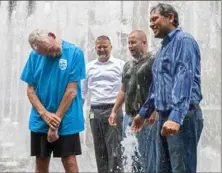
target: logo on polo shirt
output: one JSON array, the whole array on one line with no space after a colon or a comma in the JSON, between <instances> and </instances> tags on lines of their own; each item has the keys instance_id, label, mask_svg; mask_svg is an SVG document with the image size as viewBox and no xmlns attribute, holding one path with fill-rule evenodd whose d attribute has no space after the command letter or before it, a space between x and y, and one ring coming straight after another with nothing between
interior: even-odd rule
<instances>
[{"instance_id":1,"label":"logo on polo shirt","mask_svg":"<svg viewBox=\"0 0 222 173\"><path fill-rule=\"evenodd\" d=\"M59 62L59 68L62 70L66 70L67 66L67 60L65 59L60 59Z\"/></svg>"}]
</instances>

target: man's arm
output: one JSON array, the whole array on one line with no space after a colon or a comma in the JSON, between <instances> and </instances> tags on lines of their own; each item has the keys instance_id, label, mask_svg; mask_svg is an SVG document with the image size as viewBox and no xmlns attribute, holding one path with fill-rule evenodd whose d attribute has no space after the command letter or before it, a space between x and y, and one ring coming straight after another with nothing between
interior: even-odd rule
<instances>
[{"instance_id":1,"label":"man's arm","mask_svg":"<svg viewBox=\"0 0 222 173\"><path fill-rule=\"evenodd\" d=\"M124 102L125 98L125 90L123 85L122 85L119 92L118 93L117 98L115 102L115 104L112 110L113 113L117 113L117 112Z\"/></svg>"},{"instance_id":2,"label":"man's arm","mask_svg":"<svg viewBox=\"0 0 222 173\"><path fill-rule=\"evenodd\" d=\"M48 112L42 104L36 94L34 87L30 85L28 85L27 90L27 95L32 105L43 119L50 127L54 129L55 128L57 128L61 120L53 113Z\"/></svg>"},{"instance_id":3,"label":"man's arm","mask_svg":"<svg viewBox=\"0 0 222 173\"><path fill-rule=\"evenodd\" d=\"M115 102L115 104L110 115L108 120L110 125L117 125L116 119L117 113L119 109L122 105L124 103L125 97L125 90L123 84L122 85L120 91L118 93L117 98Z\"/></svg>"},{"instance_id":4,"label":"man's arm","mask_svg":"<svg viewBox=\"0 0 222 173\"><path fill-rule=\"evenodd\" d=\"M73 55L73 59L70 72L69 74L68 83L66 89L56 113L57 116L62 119L72 103L73 99L76 97L77 93L77 81L80 81L85 78L85 64L83 52L82 50L78 49L76 54ZM59 138L58 133L58 128L54 131L50 129L49 128L48 135L48 140L49 142L53 142L57 140Z\"/></svg>"},{"instance_id":5,"label":"man's arm","mask_svg":"<svg viewBox=\"0 0 222 173\"><path fill-rule=\"evenodd\" d=\"M74 98L76 97L77 93L77 82L72 82L68 84L66 88L66 90L61 101L59 106L56 112L56 115L60 118L62 119L64 115L70 106Z\"/></svg>"},{"instance_id":6,"label":"man's arm","mask_svg":"<svg viewBox=\"0 0 222 173\"><path fill-rule=\"evenodd\" d=\"M162 128L161 133L164 136L174 135L179 131L180 125L182 125L185 117L188 111L191 98L192 87L194 79L195 72L196 66L196 62L200 60L200 56L199 49L196 43L190 38L181 38L183 39L179 40L177 44L175 61L175 65L173 70L175 75L174 76L174 83L172 91L172 110L167 121L163 124Z\"/></svg>"},{"instance_id":7,"label":"man's arm","mask_svg":"<svg viewBox=\"0 0 222 173\"><path fill-rule=\"evenodd\" d=\"M145 102L139 112L139 115L144 118L149 118L152 114L155 108L154 105L154 94L155 96L154 91L155 93L154 88L154 82L152 82L150 87L149 89L149 93L147 98Z\"/></svg>"},{"instance_id":8,"label":"man's arm","mask_svg":"<svg viewBox=\"0 0 222 173\"><path fill-rule=\"evenodd\" d=\"M195 44L194 45L194 41L189 38L184 38L179 41L177 50L176 58L176 62L174 70L175 72L173 89L172 90L172 95L173 109L170 114L168 120L171 120L181 125L183 122L184 118L188 111L190 102L191 96L192 87L194 79L196 65L196 61L201 60L197 57L199 56L199 52Z\"/></svg>"},{"instance_id":9,"label":"man's arm","mask_svg":"<svg viewBox=\"0 0 222 173\"><path fill-rule=\"evenodd\" d=\"M68 83L66 89L59 106L56 112L56 115L62 119L64 115L69 108L74 98L76 97L77 93L77 82L80 81L85 78L85 63L83 51L80 49L76 49L75 53L73 56L71 63L70 71L68 75Z\"/></svg>"},{"instance_id":10,"label":"man's arm","mask_svg":"<svg viewBox=\"0 0 222 173\"><path fill-rule=\"evenodd\" d=\"M30 85L28 85L27 90L27 95L29 99L29 100L35 109L36 109L40 116L44 116L42 115L46 114L47 110L45 108L41 103L35 92L34 87L33 87Z\"/></svg>"},{"instance_id":11,"label":"man's arm","mask_svg":"<svg viewBox=\"0 0 222 173\"><path fill-rule=\"evenodd\" d=\"M149 93L147 98L145 102L139 112L139 114L137 114L132 123L131 127L132 131L137 132L135 133L140 132L144 125L145 119L146 118L150 118L154 113L155 115L154 108L155 110L154 103L154 84L153 81L149 89Z\"/></svg>"}]
</instances>

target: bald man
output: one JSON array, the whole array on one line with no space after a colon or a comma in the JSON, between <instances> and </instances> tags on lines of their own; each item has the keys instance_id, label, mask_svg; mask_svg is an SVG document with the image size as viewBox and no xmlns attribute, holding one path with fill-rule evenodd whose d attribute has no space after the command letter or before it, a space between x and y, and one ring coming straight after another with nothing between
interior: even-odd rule
<instances>
[{"instance_id":1,"label":"bald man","mask_svg":"<svg viewBox=\"0 0 222 173\"><path fill-rule=\"evenodd\" d=\"M148 50L147 36L143 31L139 30L134 30L129 34L128 39L128 47L133 59L126 63L123 69L122 81L122 85L117 97L116 101L111 114L109 118L109 123L112 125L116 125L117 113L119 109L125 101L125 114L123 122L123 137L127 140L127 135L130 130L130 126L133 119L139 111L141 107L145 102L152 79L152 65L154 60L154 56ZM153 168L155 165L155 136L156 128L155 117L154 113L146 122L147 125L136 135L136 139L138 143L138 146L134 146L132 159L133 161L131 170L127 171L136 172L156 172ZM125 148L132 147L130 143L131 146L124 146Z\"/></svg>"}]
</instances>

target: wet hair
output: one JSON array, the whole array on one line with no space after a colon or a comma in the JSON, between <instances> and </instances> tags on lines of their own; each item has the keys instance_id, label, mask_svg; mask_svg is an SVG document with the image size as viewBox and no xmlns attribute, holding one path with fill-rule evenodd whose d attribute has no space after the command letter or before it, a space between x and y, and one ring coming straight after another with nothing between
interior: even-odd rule
<instances>
[{"instance_id":1,"label":"wet hair","mask_svg":"<svg viewBox=\"0 0 222 173\"><path fill-rule=\"evenodd\" d=\"M174 7L169 4L159 3L159 4L151 8L150 15L152 12L156 12L156 11L160 13L160 15L167 17L171 14L175 15L174 16L174 21L173 25L176 27L180 26L179 25L179 19L178 14Z\"/></svg>"},{"instance_id":2,"label":"wet hair","mask_svg":"<svg viewBox=\"0 0 222 173\"><path fill-rule=\"evenodd\" d=\"M38 43L47 39L49 39L48 33L50 32L44 29L37 29L33 31L29 34L28 41L30 42L28 43L32 46L30 47L36 48Z\"/></svg>"},{"instance_id":3,"label":"wet hair","mask_svg":"<svg viewBox=\"0 0 222 173\"><path fill-rule=\"evenodd\" d=\"M143 41L145 41L148 45L147 41L147 37L145 32L141 30L134 30L128 35L134 34L132 33L137 33L138 37Z\"/></svg>"},{"instance_id":4,"label":"wet hair","mask_svg":"<svg viewBox=\"0 0 222 173\"><path fill-rule=\"evenodd\" d=\"M101 41L108 40L111 44L111 41L109 37L104 35L100 35L102 36L97 37L96 41Z\"/></svg>"}]
</instances>

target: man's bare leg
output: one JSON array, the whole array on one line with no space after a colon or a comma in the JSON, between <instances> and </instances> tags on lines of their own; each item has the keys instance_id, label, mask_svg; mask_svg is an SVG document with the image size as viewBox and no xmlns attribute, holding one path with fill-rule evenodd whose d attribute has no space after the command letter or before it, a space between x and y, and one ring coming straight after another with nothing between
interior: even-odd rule
<instances>
[{"instance_id":1,"label":"man's bare leg","mask_svg":"<svg viewBox=\"0 0 222 173\"><path fill-rule=\"evenodd\" d=\"M76 157L75 155L70 155L72 156L64 157L61 159L65 170L66 172L67 173L79 173L77 162Z\"/></svg>"},{"instance_id":2,"label":"man's bare leg","mask_svg":"<svg viewBox=\"0 0 222 173\"><path fill-rule=\"evenodd\" d=\"M49 171L49 167L50 157L44 157L36 156L36 160L35 173L48 173Z\"/></svg>"}]
</instances>

